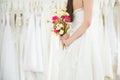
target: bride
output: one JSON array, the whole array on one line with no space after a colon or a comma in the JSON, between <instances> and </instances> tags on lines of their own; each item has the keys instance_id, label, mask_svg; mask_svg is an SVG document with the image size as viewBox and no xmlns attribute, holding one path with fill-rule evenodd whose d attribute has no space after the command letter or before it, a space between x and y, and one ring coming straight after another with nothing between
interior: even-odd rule
<instances>
[{"instance_id":1,"label":"bride","mask_svg":"<svg viewBox=\"0 0 120 80\"><path fill-rule=\"evenodd\" d=\"M67 47L63 54L62 52L60 53L64 55L58 64L57 73L56 73L58 78L57 79L58 80L104 80L105 78L110 79L112 78L112 68L111 57L110 52L109 43L106 39L104 35L102 24L100 17L98 18L100 19L94 19L96 18L95 15L102 16L98 13L100 12L93 13L93 9L95 9L95 11L100 11L97 9L99 9L98 5L96 4L95 3L95 1L96 1L100 1L98 0L92 1L94 0L68 0L67 6L67 10L70 15L72 19L72 28L70 32L66 34L61 37L60 38L63 44L65 44ZM54 74L51 78L51 80L55 80L54 78L55 76ZM95 16L92 16L93 15Z\"/></svg>"}]
</instances>

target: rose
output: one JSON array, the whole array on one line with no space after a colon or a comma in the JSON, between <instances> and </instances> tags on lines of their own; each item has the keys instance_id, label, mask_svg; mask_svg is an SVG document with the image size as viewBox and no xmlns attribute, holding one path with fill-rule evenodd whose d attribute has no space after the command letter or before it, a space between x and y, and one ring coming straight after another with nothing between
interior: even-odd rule
<instances>
[{"instance_id":1,"label":"rose","mask_svg":"<svg viewBox=\"0 0 120 80\"><path fill-rule=\"evenodd\" d=\"M56 25L56 30L60 30L61 28L59 24Z\"/></svg>"},{"instance_id":2,"label":"rose","mask_svg":"<svg viewBox=\"0 0 120 80\"><path fill-rule=\"evenodd\" d=\"M54 21L58 20L60 18L57 16L53 16L52 19Z\"/></svg>"},{"instance_id":3,"label":"rose","mask_svg":"<svg viewBox=\"0 0 120 80\"><path fill-rule=\"evenodd\" d=\"M60 35L63 35L64 31L64 30L61 29L59 32Z\"/></svg>"},{"instance_id":4,"label":"rose","mask_svg":"<svg viewBox=\"0 0 120 80\"><path fill-rule=\"evenodd\" d=\"M60 17L63 19L65 19L66 16L64 15Z\"/></svg>"},{"instance_id":5,"label":"rose","mask_svg":"<svg viewBox=\"0 0 120 80\"><path fill-rule=\"evenodd\" d=\"M66 16L64 15L62 16L61 17L61 18L66 20L68 22L72 21L71 20L70 16Z\"/></svg>"},{"instance_id":6,"label":"rose","mask_svg":"<svg viewBox=\"0 0 120 80\"><path fill-rule=\"evenodd\" d=\"M61 30L56 30L56 28L54 28L54 32L57 33L61 32L59 31Z\"/></svg>"},{"instance_id":7,"label":"rose","mask_svg":"<svg viewBox=\"0 0 120 80\"><path fill-rule=\"evenodd\" d=\"M71 20L70 16L66 16L65 18L67 22L70 22Z\"/></svg>"},{"instance_id":8,"label":"rose","mask_svg":"<svg viewBox=\"0 0 120 80\"><path fill-rule=\"evenodd\" d=\"M60 24L60 18L57 16L53 16L52 19L52 23L55 24Z\"/></svg>"},{"instance_id":9,"label":"rose","mask_svg":"<svg viewBox=\"0 0 120 80\"><path fill-rule=\"evenodd\" d=\"M69 16L69 13L67 12L66 11L64 15Z\"/></svg>"},{"instance_id":10,"label":"rose","mask_svg":"<svg viewBox=\"0 0 120 80\"><path fill-rule=\"evenodd\" d=\"M62 28L65 26L63 24L59 24L59 27Z\"/></svg>"},{"instance_id":11,"label":"rose","mask_svg":"<svg viewBox=\"0 0 120 80\"><path fill-rule=\"evenodd\" d=\"M56 30L59 30L64 27L63 24L57 24L56 26Z\"/></svg>"}]
</instances>

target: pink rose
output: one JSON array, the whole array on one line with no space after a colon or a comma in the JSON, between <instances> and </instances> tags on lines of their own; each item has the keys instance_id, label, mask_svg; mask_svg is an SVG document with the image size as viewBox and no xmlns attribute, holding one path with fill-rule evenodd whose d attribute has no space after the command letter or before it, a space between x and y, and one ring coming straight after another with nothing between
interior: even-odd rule
<instances>
[{"instance_id":1,"label":"pink rose","mask_svg":"<svg viewBox=\"0 0 120 80\"><path fill-rule=\"evenodd\" d=\"M66 16L65 18L67 22L70 22L71 20L70 16Z\"/></svg>"},{"instance_id":2,"label":"pink rose","mask_svg":"<svg viewBox=\"0 0 120 80\"><path fill-rule=\"evenodd\" d=\"M71 20L70 16L63 16L65 15L62 16L60 17L64 19L68 22L72 21Z\"/></svg>"},{"instance_id":3,"label":"pink rose","mask_svg":"<svg viewBox=\"0 0 120 80\"><path fill-rule=\"evenodd\" d=\"M62 15L64 16L61 16L61 18L65 19L66 16Z\"/></svg>"},{"instance_id":4,"label":"pink rose","mask_svg":"<svg viewBox=\"0 0 120 80\"><path fill-rule=\"evenodd\" d=\"M59 19L51 22L54 24L60 24L60 20Z\"/></svg>"},{"instance_id":5,"label":"pink rose","mask_svg":"<svg viewBox=\"0 0 120 80\"><path fill-rule=\"evenodd\" d=\"M56 28L54 28L54 32L57 33L61 32L59 31L61 30L56 30Z\"/></svg>"},{"instance_id":6,"label":"pink rose","mask_svg":"<svg viewBox=\"0 0 120 80\"><path fill-rule=\"evenodd\" d=\"M59 19L59 17L57 16L53 16L52 19L54 21Z\"/></svg>"}]
</instances>

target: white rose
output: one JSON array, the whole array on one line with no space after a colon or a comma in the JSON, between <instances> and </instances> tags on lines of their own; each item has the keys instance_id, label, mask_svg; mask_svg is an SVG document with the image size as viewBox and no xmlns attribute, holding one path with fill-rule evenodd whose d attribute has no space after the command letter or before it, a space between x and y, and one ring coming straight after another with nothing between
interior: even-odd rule
<instances>
[{"instance_id":1,"label":"white rose","mask_svg":"<svg viewBox=\"0 0 120 80\"><path fill-rule=\"evenodd\" d=\"M56 30L60 30L62 28L58 25L55 26L57 26Z\"/></svg>"},{"instance_id":2,"label":"white rose","mask_svg":"<svg viewBox=\"0 0 120 80\"><path fill-rule=\"evenodd\" d=\"M66 11L68 9L64 8L61 8L61 11Z\"/></svg>"},{"instance_id":3,"label":"white rose","mask_svg":"<svg viewBox=\"0 0 120 80\"><path fill-rule=\"evenodd\" d=\"M64 13L65 12L61 11L57 14L60 16L64 15Z\"/></svg>"},{"instance_id":4,"label":"white rose","mask_svg":"<svg viewBox=\"0 0 120 80\"><path fill-rule=\"evenodd\" d=\"M63 30L60 30L59 34L61 35L65 32Z\"/></svg>"},{"instance_id":5,"label":"white rose","mask_svg":"<svg viewBox=\"0 0 120 80\"><path fill-rule=\"evenodd\" d=\"M63 28L64 27L63 24L59 24L60 28Z\"/></svg>"},{"instance_id":6,"label":"white rose","mask_svg":"<svg viewBox=\"0 0 120 80\"><path fill-rule=\"evenodd\" d=\"M69 13L67 12L65 12L65 15L69 16Z\"/></svg>"}]
</instances>

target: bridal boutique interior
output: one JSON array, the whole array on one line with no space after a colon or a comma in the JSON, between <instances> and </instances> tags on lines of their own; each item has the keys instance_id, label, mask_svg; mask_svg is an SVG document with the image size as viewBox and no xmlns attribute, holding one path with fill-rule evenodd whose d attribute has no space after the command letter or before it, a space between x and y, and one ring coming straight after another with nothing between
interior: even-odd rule
<instances>
[{"instance_id":1,"label":"bridal boutique interior","mask_svg":"<svg viewBox=\"0 0 120 80\"><path fill-rule=\"evenodd\" d=\"M0 0L0 80L52 80L50 79L51 71L50 73L52 65L50 64L54 55L52 54L51 56L52 51L56 51L50 47L60 48L59 47L59 45L55 46L54 44L58 44L60 43L55 41L59 39L53 40L53 36L50 29L51 29L51 24L47 24L46 21L52 17L49 16L52 16L54 10L58 10L62 8L66 7L67 1L68 0ZM113 80L120 80L120 0L98 0L99 2L100 8L100 12L102 16L102 20L104 27L104 33L108 38L109 43L110 41L111 52L112 58L113 72L114 76ZM108 80L110 79L105 79Z\"/></svg>"}]
</instances>

